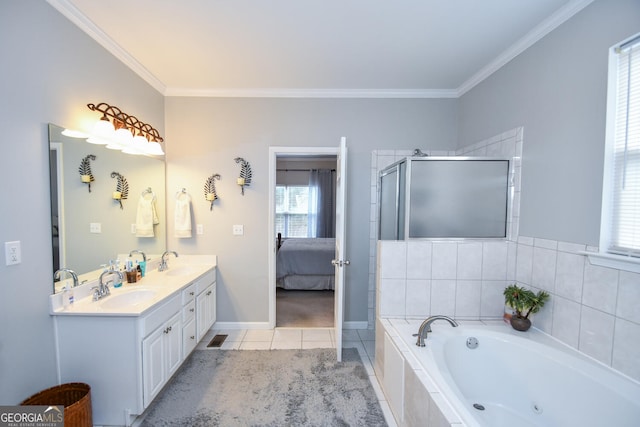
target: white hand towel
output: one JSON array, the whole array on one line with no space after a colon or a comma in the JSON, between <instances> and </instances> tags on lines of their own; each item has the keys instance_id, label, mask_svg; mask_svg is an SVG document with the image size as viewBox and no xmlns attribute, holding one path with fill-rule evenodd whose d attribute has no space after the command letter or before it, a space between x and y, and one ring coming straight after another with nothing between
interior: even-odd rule
<instances>
[{"instance_id":1,"label":"white hand towel","mask_svg":"<svg viewBox=\"0 0 640 427\"><path fill-rule=\"evenodd\" d=\"M136 237L154 237L154 229L153 225L159 223L155 205L156 197L151 193L146 193L140 196L137 210L136 219Z\"/></svg>"},{"instance_id":2,"label":"white hand towel","mask_svg":"<svg viewBox=\"0 0 640 427\"><path fill-rule=\"evenodd\" d=\"M191 197L186 193L181 192L176 196L175 217L175 237L180 238L192 238L191 215Z\"/></svg>"}]
</instances>

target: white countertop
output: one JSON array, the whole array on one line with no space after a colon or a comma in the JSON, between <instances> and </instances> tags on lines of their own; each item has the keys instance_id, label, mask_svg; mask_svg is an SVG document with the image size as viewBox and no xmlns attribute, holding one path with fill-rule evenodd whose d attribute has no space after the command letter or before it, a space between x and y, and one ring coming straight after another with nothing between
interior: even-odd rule
<instances>
[{"instance_id":1,"label":"white countertop","mask_svg":"<svg viewBox=\"0 0 640 427\"><path fill-rule=\"evenodd\" d=\"M217 258L213 256L186 256L177 258L171 257L168 262L169 269L160 273L156 268L146 272L145 277L134 283L126 283L126 275L123 285L118 288L110 287L111 294L97 301L93 301L93 293L91 289L97 282L90 282L74 288L75 302L66 308L62 306L62 294L60 293L50 296L50 314L60 316L140 316L175 294L179 293L185 287L212 269L217 267ZM114 307L110 303L108 308L102 305L117 296L135 290L149 290L155 293L153 297L136 304L130 304Z\"/></svg>"}]
</instances>

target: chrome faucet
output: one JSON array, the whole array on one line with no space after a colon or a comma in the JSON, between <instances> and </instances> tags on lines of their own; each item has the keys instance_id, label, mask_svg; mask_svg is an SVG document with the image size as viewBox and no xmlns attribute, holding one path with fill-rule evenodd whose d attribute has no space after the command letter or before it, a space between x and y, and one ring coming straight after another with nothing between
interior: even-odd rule
<instances>
[{"instance_id":1,"label":"chrome faucet","mask_svg":"<svg viewBox=\"0 0 640 427\"><path fill-rule=\"evenodd\" d=\"M58 270L54 273L54 281L60 278L60 273L65 272L72 276L73 282L73 287L77 287L79 283L77 274L72 270L67 268L63 268Z\"/></svg>"},{"instance_id":2,"label":"chrome faucet","mask_svg":"<svg viewBox=\"0 0 640 427\"><path fill-rule=\"evenodd\" d=\"M459 326L456 321L446 316L442 315L434 315L436 316L431 316L424 321L419 328L418 334L413 335L418 337L416 344L417 346L424 347L425 345L424 341L427 337L428 332L432 332L431 325L434 321L439 320L446 320L453 327Z\"/></svg>"},{"instance_id":3,"label":"chrome faucet","mask_svg":"<svg viewBox=\"0 0 640 427\"><path fill-rule=\"evenodd\" d=\"M115 270L106 270L101 273L99 280L99 285L91 288L94 292L93 296L93 300L96 301L106 296L110 295L109 283L113 283L114 281L104 282L104 277L114 274L118 276L119 280L122 281L123 279L123 275L121 271Z\"/></svg>"},{"instance_id":4,"label":"chrome faucet","mask_svg":"<svg viewBox=\"0 0 640 427\"><path fill-rule=\"evenodd\" d=\"M143 251L139 250L133 250L129 253L129 257L131 257L135 254L138 254L142 255L143 261L143 262L147 262L146 255Z\"/></svg>"},{"instance_id":5,"label":"chrome faucet","mask_svg":"<svg viewBox=\"0 0 640 427\"><path fill-rule=\"evenodd\" d=\"M170 254L176 255L175 256L175 258L179 256L177 252L173 251L166 251L162 254L161 259L161 261L158 268L158 271L162 272L168 269L167 259L166 257Z\"/></svg>"}]
</instances>

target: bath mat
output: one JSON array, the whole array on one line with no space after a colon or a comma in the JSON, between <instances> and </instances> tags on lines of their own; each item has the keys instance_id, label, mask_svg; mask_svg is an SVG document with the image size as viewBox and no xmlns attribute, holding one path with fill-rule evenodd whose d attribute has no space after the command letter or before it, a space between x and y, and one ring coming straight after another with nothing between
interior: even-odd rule
<instances>
[{"instance_id":1,"label":"bath mat","mask_svg":"<svg viewBox=\"0 0 640 427\"><path fill-rule=\"evenodd\" d=\"M343 349L343 362L335 362L335 349L314 349L312 350L226 351L195 350L170 382L147 410L141 426L147 427L176 426L243 426L387 426L384 416L359 355L356 349Z\"/></svg>"}]
</instances>

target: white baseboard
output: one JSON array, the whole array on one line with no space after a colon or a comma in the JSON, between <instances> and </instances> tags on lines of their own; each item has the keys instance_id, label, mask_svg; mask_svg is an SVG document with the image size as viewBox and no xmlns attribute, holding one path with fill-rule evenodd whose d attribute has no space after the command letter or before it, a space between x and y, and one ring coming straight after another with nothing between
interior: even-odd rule
<instances>
[{"instance_id":1,"label":"white baseboard","mask_svg":"<svg viewBox=\"0 0 640 427\"><path fill-rule=\"evenodd\" d=\"M269 322L217 322L213 325L212 329L225 329L229 330L248 329L270 329ZM343 323L343 329L368 329L368 321L348 321Z\"/></svg>"}]
</instances>

